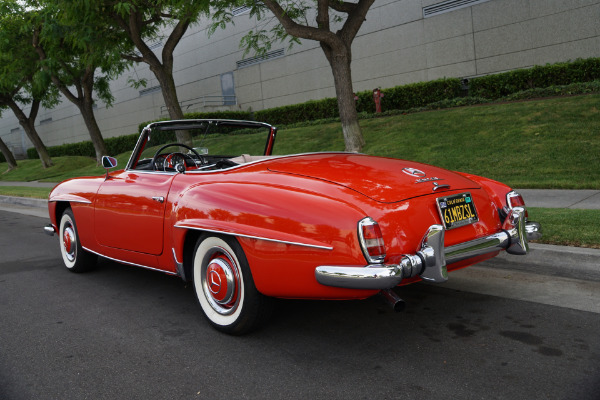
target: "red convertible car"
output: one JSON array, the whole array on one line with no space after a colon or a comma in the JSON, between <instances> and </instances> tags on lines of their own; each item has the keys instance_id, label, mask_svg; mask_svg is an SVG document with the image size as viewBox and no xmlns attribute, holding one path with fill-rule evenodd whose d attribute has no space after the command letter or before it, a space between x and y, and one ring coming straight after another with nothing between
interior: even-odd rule
<instances>
[{"instance_id":1,"label":"red convertible car","mask_svg":"<svg viewBox=\"0 0 600 400\"><path fill-rule=\"evenodd\" d=\"M109 172L117 164L114 158L104 157L105 176L70 179L56 186L49 196L50 225L44 229L50 234L58 233L63 261L68 269L77 273L94 267L97 256L178 276L192 283L203 313L214 327L227 333L240 334L258 327L269 315L272 297L304 299L363 299L382 292L398 309L404 304L391 288L420 280L443 284L448 278L447 271L462 268L493 257L502 251L519 255L528 252L528 240L541 237L540 224L528 221L523 197L505 185L489 179L409 161L351 153L333 152L272 156L277 128L261 122L222 120L189 120L151 123L143 130L124 170Z\"/></svg>"}]
</instances>

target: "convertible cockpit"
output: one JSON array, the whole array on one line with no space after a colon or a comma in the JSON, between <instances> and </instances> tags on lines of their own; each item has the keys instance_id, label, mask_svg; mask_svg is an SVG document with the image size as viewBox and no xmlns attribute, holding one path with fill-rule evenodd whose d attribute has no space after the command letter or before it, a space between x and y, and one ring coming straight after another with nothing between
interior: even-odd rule
<instances>
[{"instance_id":1,"label":"convertible cockpit","mask_svg":"<svg viewBox=\"0 0 600 400\"><path fill-rule=\"evenodd\" d=\"M143 131L137 146L128 164L127 169L143 171L170 172L180 173L222 170L270 157L273 147L276 132L276 128L262 122L222 120L196 120L190 122L180 121L159 122L148 125ZM258 135L265 135L267 139L264 148L255 148L257 140L251 140ZM232 140L223 140L223 136L230 136ZM247 147L240 147L240 143L248 143ZM210 145L217 142L215 147Z\"/></svg>"}]
</instances>

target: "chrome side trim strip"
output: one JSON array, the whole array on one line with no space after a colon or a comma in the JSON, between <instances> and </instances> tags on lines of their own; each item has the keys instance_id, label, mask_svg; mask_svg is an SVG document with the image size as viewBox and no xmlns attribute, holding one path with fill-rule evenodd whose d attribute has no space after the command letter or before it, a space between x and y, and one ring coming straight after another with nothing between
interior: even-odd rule
<instances>
[{"instance_id":1,"label":"chrome side trim strip","mask_svg":"<svg viewBox=\"0 0 600 400\"><path fill-rule=\"evenodd\" d=\"M84 250L102 257L116 262L128 265L130 265L147 269L164 273L171 275L177 275L177 273L175 272L167 271L153 267L151 267L122 260L107 256L101 253L92 250L85 247L85 246L81 246Z\"/></svg>"},{"instance_id":2,"label":"chrome side trim strip","mask_svg":"<svg viewBox=\"0 0 600 400\"><path fill-rule=\"evenodd\" d=\"M138 174L143 174L162 175L173 176L178 174L177 172L173 171L174 172L166 171L160 171L140 170L130 169L126 171L126 172Z\"/></svg>"},{"instance_id":3,"label":"chrome side trim strip","mask_svg":"<svg viewBox=\"0 0 600 400\"><path fill-rule=\"evenodd\" d=\"M329 246L325 246L315 245L304 243L299 242L287 241L276 239L257 236L251 235L241 234L222 230L210 229L204 228L181 224L176 224L175 228L187 229L191 229L201 231L225 234L238 237L242 237L261 240L267 241L287 244L319 249L328 250L333 250L333 247Z\"/></svg>"},{"instance_id":4,"label":"chrome side trim strip","mask_svg":"<svg viewBox=\"0 0 600 400\"><path fill-rule=\"evenodd\" d=\"M55 198L53 199L49 199L48 202L54 202L63 201L67 202L74 203L91 204L92 202L90 200L82 199L72 199L64 198L66 199L59 198Z\"/></svg>"}]
</instances>

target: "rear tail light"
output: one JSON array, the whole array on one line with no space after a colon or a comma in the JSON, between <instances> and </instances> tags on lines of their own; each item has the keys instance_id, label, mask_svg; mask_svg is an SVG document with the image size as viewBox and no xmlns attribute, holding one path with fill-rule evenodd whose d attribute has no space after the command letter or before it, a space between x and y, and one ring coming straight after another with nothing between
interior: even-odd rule
<instances>
[{"instance_id":1,"label":"rear tail light","mask_svg":"<svg viewBox=\"0 0 600 400\"><path fill-rule=\"evenodd\" d=\"M523 197L518 193L514 191L511 191L506 195L507 203L508 208L512 210L513 208L517 207L521 207L525 208L525 217L528 218L528 214L526 206Z\"/></svg>"},{"instance_id":2,"label":"rear tail light","mask_svg":"<svg viewBox=\"0 0 600 400\"><path fill-rule=\"evenodd\" d=\"M362 250L365 257L369 263L382 263L386 256L384 243L381 231L379 225L371 217L367 217L358 222L358 234Z\"/></svg>"}]
</instances>

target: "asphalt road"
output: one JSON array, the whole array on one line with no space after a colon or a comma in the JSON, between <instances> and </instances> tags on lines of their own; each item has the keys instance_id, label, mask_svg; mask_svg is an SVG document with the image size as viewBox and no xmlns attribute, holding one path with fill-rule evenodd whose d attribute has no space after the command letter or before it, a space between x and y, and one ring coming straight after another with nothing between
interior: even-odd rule
<instances>
[{"instance_id":1,"label":"asphalt road","mask_svg":"<svg viewBox=\"0 0 600 400\"><path fill-rule=\"evenodd\" d=\"M214 331L201 315L192 290L175 277L102 260L96 271L84 274L69 273L61 264L57 239L41 232L46 219L0 211L0 399L283 399L600 399L600 291L600 283L476 267L451 274L449 284L442 286L415 284L397 291L407 302L407 312L396 314L378 298L350 302L280 301L271 323L259 332L243 337L231 337Z\"/></svg>"}]
</instances>

